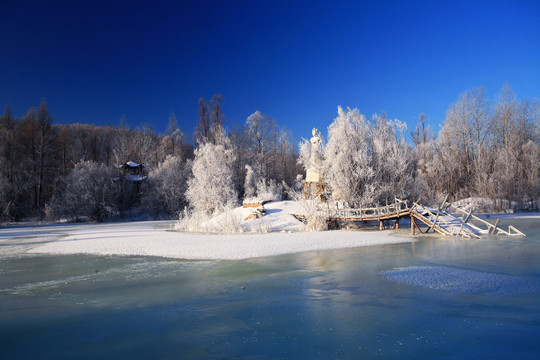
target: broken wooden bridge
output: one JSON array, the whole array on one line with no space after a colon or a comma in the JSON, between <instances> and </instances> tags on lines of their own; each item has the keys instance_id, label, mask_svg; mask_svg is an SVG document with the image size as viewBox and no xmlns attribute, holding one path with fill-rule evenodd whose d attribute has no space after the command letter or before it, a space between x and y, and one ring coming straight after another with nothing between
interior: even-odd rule
<instances>
[{"instance_id":1,"label":"broken wooden bridge","mask_svg":"<svg viewBox=\"0 0 540 360\"><path fill-rule=\"evenodd\" d=\"M410 207L408 202L396 198L394 203L376 207L358 209L350 208L334 209L328 208L319 210L326 218L329 224L336 224L340 222L357 222L378 221L380 229L385 229L385 222L394 221L392 228L399 228L399 221L403 218L410 218L412 236L416 231L425 232L432 231L448 236L456 236L464 238L478 238L482 235L526 236L521 231L510 225L506 231L498 226L500 218L493 224L473 214L444 201L440 207L436 209L423 206L414 201ZM428 228L424 231L419 227L419 223L425 224Z\"/></svg>"}]
</instances>

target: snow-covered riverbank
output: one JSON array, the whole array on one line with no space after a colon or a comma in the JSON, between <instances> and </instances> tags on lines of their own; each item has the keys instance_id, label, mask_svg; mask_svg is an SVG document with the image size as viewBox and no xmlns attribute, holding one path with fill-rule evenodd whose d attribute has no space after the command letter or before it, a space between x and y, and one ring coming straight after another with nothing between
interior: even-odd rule
<instances>
[{"instance_id":1,"label":"snow-covered riverbank","mask_svg":"<svg viewBox=\"0 0 540 360\"><path fill-rule=\"evenodd\" d=\"M219 259L232 260L311 251L357 247L375 245L409 242L413 239L391 236L389 232L369 231L365 232L355 231L337 231L285 233L212 235L183 233L158 229L143 223L113 225L101 228L89 226L75 231L67 236L29 250L30 253L59 254L73 254L158 256L162 257L186 259Z\"/></svg>"},{"instance_id":2,"label":"snow-covered riverbank","mask_svg":"<svg viewBox=\"0 0 540 360\"><path fill-rule=\"evenodd\" d=\"M17 227L6 229L0 236L1 247L0 254L13 255L25 253L58 254L80 254L134 256L153 256L184 259L214 259L233 260L321 250L336 249L409 242L414 239L393 236L389 231L336 231L302 232L303 224L290 214L303 211L295 202L277 202L265 205L266 215L260 219L244 220L254 209L236 209L232 214L238 217L242 227L247 229L251 226L269 232L263 233L223 234L201 234L173 231L174 222L142 222L99 224L84 224Z\"/></svg>"},{"instance_id":3,"label":"snow-covered riverbank","mask_svg":"<svg viewBox=\"0 0 540 360\"><path fill-rule=\"evenodd\" d=\"M175 221L140 222L97 224L71 224L32 226L17 226L0 230L0 255L15 255L27 253L58 254L79 254L137 256L153 256L184 259L222 259L227 260L251 258L303 252L411 242L417 240L408 237L397 236L388 231L334 231L308 232L302 231L303 225L291 213L302 213L303 209L298 202L283 201L265 204L266 215L260 219L243 220L256 209L238 208L228 216L237 217L238 224L247 233L239 234L201 234L173 231ZM536 218L537 214L505 214L501 217L528 217ZM268 233L249 233L250 228L266 231ZM224 220L222 216L211 220L217 224Z\"/></svg>"}]
</instances>

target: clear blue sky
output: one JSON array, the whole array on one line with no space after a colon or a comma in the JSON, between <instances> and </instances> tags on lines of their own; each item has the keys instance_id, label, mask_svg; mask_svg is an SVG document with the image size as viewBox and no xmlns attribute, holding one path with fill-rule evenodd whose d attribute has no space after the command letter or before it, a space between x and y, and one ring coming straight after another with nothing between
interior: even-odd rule
<instances>
[{"instance_id":1,"label":"clear blue sky","mask_svg":"<svg viewBox=\"0 0 540 360\"><path fill-rule=\"evenodd\" d=\"M289 126L297 138L310 136L311 127L319 127L323 133L336 115L337 105L356 107L367 116L384 110L391 117L407 122L411 131L422 111L429 116L435 129L444 118L449 104L455 101L460 93L475 86L483 86L492 97L507 81L520 98L538 98L540 94L540 1L327 1L124 1L4 1L0 6L0 112L9 103L17 118L45 98L56 123L80 122L117 125L124 114L132 128L147 122L159 133L165 130L170 112L174 112L181 127L191 135L196 122L199 97L209 98L216 93L222 93L227 126L242 122L256 109L275 118L279 124Z\"/></svg>"}]
</instances>

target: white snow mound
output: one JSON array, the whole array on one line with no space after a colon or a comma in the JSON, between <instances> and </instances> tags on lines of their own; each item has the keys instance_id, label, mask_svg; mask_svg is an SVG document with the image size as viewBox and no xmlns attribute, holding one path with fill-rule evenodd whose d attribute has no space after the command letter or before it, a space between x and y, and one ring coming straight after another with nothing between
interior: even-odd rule
<instances>
[{"instance_id":1,"label":"white snow mound","mask_svg":"<svg viewBox=\"0 0 540 360\"><path fill-rule=\"evenodd\" d=\"M296 232L304 230L304 224L291 214L303 214L306 212L299 203L295 201L278 201L264 204L264 215L260 214L257 208L249 208L237 207L202 223L200 228L201 232L226 233L257 233L280 232ZM259 218L248 218L252 215L259 215Z\"/></svg>"}]
</instances>

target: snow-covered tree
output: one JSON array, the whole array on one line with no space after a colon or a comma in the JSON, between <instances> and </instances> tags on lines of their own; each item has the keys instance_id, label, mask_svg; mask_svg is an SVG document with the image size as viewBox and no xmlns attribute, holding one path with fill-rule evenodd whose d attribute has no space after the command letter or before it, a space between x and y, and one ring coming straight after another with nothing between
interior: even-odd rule
<instances>
[{"instance_id":1,"label":"snow-covered tree","mask_svg":"<svg viewBox=\"0 0 540 360\"><path fill-rule=\"evenodd\" d=\"M275 167L275 161L277 157L278 147L278 126L275 120L257 110L247 118L246 123L247 129L246 134L249 140L250 151L253 157L252 160L253 168L257 175L266 178L270 178Z\"/></svg>"},{"instance_id":2,"label":"snow-covered tree","mask_svg":"<svg viewBox=\"0 0 540 360\"><path fill-rule=\"evenodd\" d=\"M464 168L467 182L466 187L470 193L474 192L475 194L486 195L487 183L487 177L486 175L489 170L490 154L490 137L492 133L493 124L489 102L483 89L479 88L474 88L461 94L456 102L449 107L443 127L441 131L457 147L459 156L456 160L464 164Z\"/></svg>"},{"instance_id":3,"label":"snow-covered tree","mask_svg":"<svg viewBox=\"0 0 540 360\"><path fill-rule=\"evenodd\" d=\"M73 219L80 217L88 217L92 220L99 221L106 221L116 210L116 194L115 185L113 179L114 175L111 169L91 161L84 161L77 164L73 170L68 175L65 180L65 188L57 195L52 199L49 205L50 212L58 217L65 217Z\"/></svg>"},{"instance_id":4,"label":"snow-covered tree","mask_svg":"<svg viewBox=\"0 0 540 360\"><path fill-rule=\"evenodd\" d=\"M413 188L412 153L410 146L405 140L403 134L406 128L406 124L396 119L391 121L385 114L379 115L375 114L372 119L373 127L373 157L372 161L375 172L374 180L377 185L377 194L376 201L381 204L393 202L395 197L403 199L411 197Z\"/></svg>"},{"instance_id":5,"label":"snow-covered tree","mask_svg":"<svg viewBox=\"0 0 540 360\"><path fill-rule=\"evenodd\" d=\"M257 180L256 175L251 166L249 165L245 165L246 173L244 184L244 197L247 198L251 198L255 196L257 188Z\"/></svg>"},{"instance_id":6,"label":"snow-covered tree","mask_svg":"<svg viewBox=\"0 0 540 360\"><path fill-rule=\"evenodd\" d=\"M191 173L191 161L184 162L180 157L170 155L152 171L148 174L147 189L143 198L143 205L155 216L162 216L167 215L178 216L187 204L185 195L187 188L187 181Z\"/></svg>"},{"instance_id":7,"label":"snow-covered tree","mask_svg":"<svg viewBox=\"0 0 540 360\"><path fill-rule=\"evenodd\" d=\"M304 170L305 173L309 167L310 169L311 163L311 145L310 141L304 138L302 138L302 140L299 144L299 150L298 163L303 166Z\"/></svg>"},{"instance_id":8,"label":"snow-covered tree","mask_svg":"<svg viewBox=\"0 0 540 360\"><path fill-rule=\"evenodd\" d=\"M523 154L523 159L521 162L521 187L524 197L522 200L526 201L531 205L527 208L539 210L540 204L540 143L530 140L522 146Z\"/></svg>"},{"instance_id":9,"label":"snow-covered tree","mask_svg":"<svg viewBox=\"0 0 540 360\"><path fill-rule=\"evenodd\" d=\"M192 176L188 181L188 188L186 193L186 197L191 206L197 213L201 213L208 216L222 211L229 205L237 203L237 195L234 187L233 176L233 165L236 155L234 149L229 146L207 142L199 145L195 152L192 169Z\"/></svg>"},{"instance_id":10,"label":"snow-covered tree","mask_svg":"<svg viewBox=\"0 0 540 360\"><path fill-rule=\"evenodd\" d=\"M370 130L365 117L356 108L345 111L338 106L338 115L328 129L328 141L326 146L324 164L323 177L333 190L344 201L352 205L366 206L374 201L375 194L375 185L373 181L375 173L371 165L372 155L372 147L370 135Z\"/></svg>"},{"instance_id":11,"label":"snow-covered tree","mask_svg":"<svg viewBox=\"0 0 540 360\"><path fill-rule=\"evenodd\" d=\"M181 129L177 127L177 122L175 114L171 112L167 129L165 135L161 138L159 142L159 146L157 150L158 154L158 158L160 162L163 162L168 155L170 155L184 159L186 158L186 154L184 152L184 145L183 140L185 136Z\"/></svg>"},{"instance_id":12,"label":"snow-covered tree","mask_svg":"<svg viewBox=\"0 0 540 360\"><path fill-rule=\"evenodd\" d=\"M214 94L211 100L207 101L201 97L199 100L199 122L196 127L194 135L195 140L199 143L208 142L215 144L220 144L223 138L224 130L224 115L221 109L222 95L218 94Z\"/></svg>"}]
</instances>

